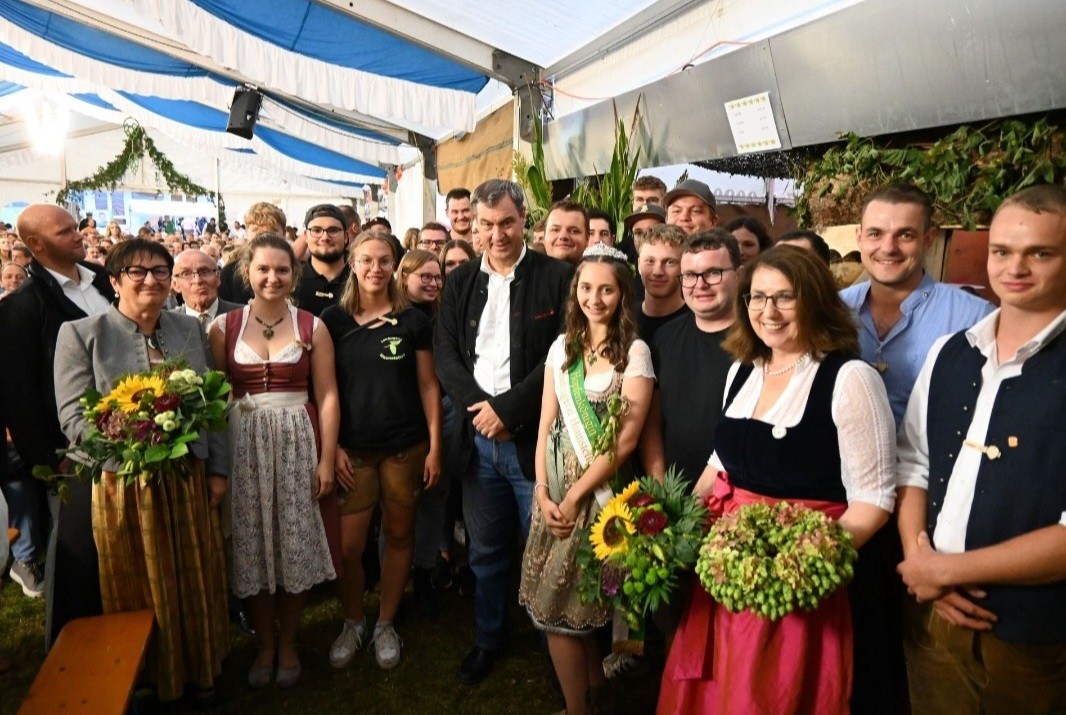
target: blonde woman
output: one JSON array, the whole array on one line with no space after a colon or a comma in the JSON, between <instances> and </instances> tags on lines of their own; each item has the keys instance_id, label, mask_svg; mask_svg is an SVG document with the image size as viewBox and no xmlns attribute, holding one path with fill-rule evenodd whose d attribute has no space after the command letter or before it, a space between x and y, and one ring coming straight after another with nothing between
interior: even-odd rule
<instances>
[{"instance_id":1,"label":"blonde woman","mask_svg":"<svg viewBox=\"0 0 1066 715\"><path fill-rule=\"evenodd\" d=\"M351 273L339 304L328 308L321 316L332 336L336 351L336 375L341 397L341 424L336 462L340 494L341 532L344 565L339 592L345 623L330 652L330 664L336 668L344 667L361 647L367 632L363 600L365 580L361 560L375 506L380 502L385 545L382 565L380 610L373 634L377 662L384 670L398 665L402 644L393 624L412 563L415 512L421 492L436 485L441 469L441 399L432 359L432 324L422 311L406 306L393 277L397 262L393 240L386 234L365 231L356 238L351 251Z\"/></svg>"}]
</instances>

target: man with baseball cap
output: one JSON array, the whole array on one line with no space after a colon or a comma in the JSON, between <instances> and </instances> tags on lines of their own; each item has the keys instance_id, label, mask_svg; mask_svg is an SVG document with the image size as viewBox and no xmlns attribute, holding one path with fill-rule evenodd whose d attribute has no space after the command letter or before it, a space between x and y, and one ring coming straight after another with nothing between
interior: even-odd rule
<instances>
[{"instance_id":1,"label":"man with baseball cap","mask_svg":"<svg viewBox=\"0 0 1066 715\"><path fill-rule=\"evenodd\" d=\"M320 204L310 208L305 215L305 229L304 234L310 253L310 259L304 263L301 278L296 291L297 305L317 316L328 307L338 301L351 271L346 260L348 243L347 222L345 215L337 206L330 204Z\"/></svg>"},{"instance_id":2,"label":"man with baseball cap","mask_svg":"<svg viewBox=\"0 0 1066 715\"><path fill-rule=\"evenodd\" d=\"M697 180L689 179L681 183L663 197L663 205L666 210L666 223L680 227L687 235L699 230L714 228L718 222L715 198L708 185Z\"/></svg>"},{"instance_id":3,"label":"man with baseball cap","mask_svg":"<svg viewBox=\"0 0 1066 715\"><path fill-rule=\"evenodd\" d=\"M657 204L649 203L636 210L624 218L625 238L617 247L624 252L631 263L635 264L637 260L637 246L651 227L666 223L666 210Z\"/></svg>"}]
</instances>

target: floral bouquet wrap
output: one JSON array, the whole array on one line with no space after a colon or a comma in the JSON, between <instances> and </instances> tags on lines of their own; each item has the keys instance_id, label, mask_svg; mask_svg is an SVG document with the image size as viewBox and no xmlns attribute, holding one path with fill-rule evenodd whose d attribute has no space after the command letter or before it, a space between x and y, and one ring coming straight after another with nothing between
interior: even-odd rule
<instances>
[{"instance_id":1,"label":"floral bouquet wrap","mask_svg":"<svg viewBox=\"0 0 1066 715\"><path fill-rule=\"evenodd\" d=\"M695 569L703 586L713 599L734 613L745 609L760 617L777 620L797 609L812 610L836 589L850 582L857 554L849 533L824 513L801 505L779 502L771 505L760 503L746 505L714 522L701 547Z\"/></svg>"},{"instance_id":2,"label":"floral bouquet wrap","mask_svg":"<svg viewBox=\"0 0 1066 715\"><path fill-rule=\"evenodd\" d=\"M581 534L577 559L580 569L578 591L583 601L608 603L624 615L631 629L640 630L645 614L670 602L678 588L678 572L693 567L709 514L705 506L690 494L690 486L671 469L662 483L648 476L633 481L607 503L590 529Z\"/></svg>"},{"instance_id":3,"label":"floral bouquet wrap","mask_svg":"<svg viewBox=\"0 0 1066 715\"><path fill-rule=\"evenodd\" d=\"M148 371L130 374L122 378L108 394L103 395L91 388L80 400L88 426L85 437L80 444L60 453L72 457L75 478L89 476L98 480L107 466L120 465L114 471L127 485L141 478L147 480L183 476L188 473L189 444L198 439L202 431L221 431L226 429L227 398L231 388L222 372L212 370L198 374L181 362L167 362ZM34 468L34 474L47 481L56 482L61 495L65 486L61 478L48 467Z\"/></svg>"}]
</instances>

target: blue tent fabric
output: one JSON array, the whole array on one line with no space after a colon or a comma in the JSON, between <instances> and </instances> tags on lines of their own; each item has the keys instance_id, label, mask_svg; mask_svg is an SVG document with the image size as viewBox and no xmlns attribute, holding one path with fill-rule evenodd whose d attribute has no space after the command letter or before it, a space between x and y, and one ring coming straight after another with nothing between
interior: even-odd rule
<instances>
[{"instance_id":1,"label":"blue tent fabric","mask_svg":"<svg viewBox=\"0 0 1066 715\"><path fill-rule=\"evenodd\" d=\"M303 163L348 173L380 178L385 178L385 172L380 168L342 155L271 128L259 126L255 129L256 137L272 148L283 154ZM177 122L203 130L219 132L225 131L228 114L195 102L148 97L120 91L121 96L149 111Z\"/></svg>"},{"instance_id":2,"label":"blue tent fabric","mask_svg":"<svg viewBox=\"0 0 1066 715\"><path fill-rule=\"evenodd\" d=\"M0 97L9 95L25 89L25 86L16 83L4 81L0 81Z\"/></svg>"},{"instance_id":3,"label":"blue tent fabric","mask_svg":"<svg viewBox=\"0 0 1066 715\"><path fill-rule=\"evenodd\" d=\"M0 42L0 64L6 65L21 70L49 77L69 78L70 76L41 63L37 62L7 45Z\"/></svg>"},{"instance_id":4,"label":"blue tent fabric","mask_svg":"<svg viewBox=\"0 0 1066 715\"><path fill-rule=\"evenodd\" d=\"M477 93L488 83L486 76L431 51L330 8L311 1L295 2L291 0L259 0L253 3L242 0L190 0L196 5L220 20L284 49L339 66L431 86Z\"/></svg>"},{"instance_id":5,"label":"blue tent fabric","mask_svg":"<svg viewBox=\"0 0 1066 715\"><path fill-rule=\"evenodd\" d=\"M96 60L139 71L178 77L208 77L208 72L191 64L171 57L163 53L101 30L71 20L54 13L14 0L0 0L0 16L24 30L55 44L77 53Z\"/></svg>"},{"instance_id":6,"label":"blue tent fabric","mask_svg":"<svg viewBox=\"0 0 1066 715\"><path fill-rule=\"evenodd\" d=\"M118 111L116 107L104 100L96 94L92 93L74 93L70 95L76 99L101 108L112 111Z\"/></svg>"}]
</instances>

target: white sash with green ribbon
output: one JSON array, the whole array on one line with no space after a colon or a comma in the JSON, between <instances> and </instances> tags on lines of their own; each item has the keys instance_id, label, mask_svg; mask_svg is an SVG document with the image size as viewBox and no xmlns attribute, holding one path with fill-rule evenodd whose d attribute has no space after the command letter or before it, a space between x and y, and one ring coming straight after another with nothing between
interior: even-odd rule
<instances>
[{"instance_id":1,"label":"white sash with green ribbon","mask_svg":"<svg viewBox=\"0 0 1066 715\"><path fill-rule=\"evenodd\" d=\"M582 470L586 469L596 456L593 446L594 442L602 436L603 430L601 422L588 398L585 388L585 373L584 362L580 357L567 371L557 370L552 371L563 424ZM612 496L611 488L606 485L596 491L596 497L602 508Z\"/></svg>"}]
</instances>

